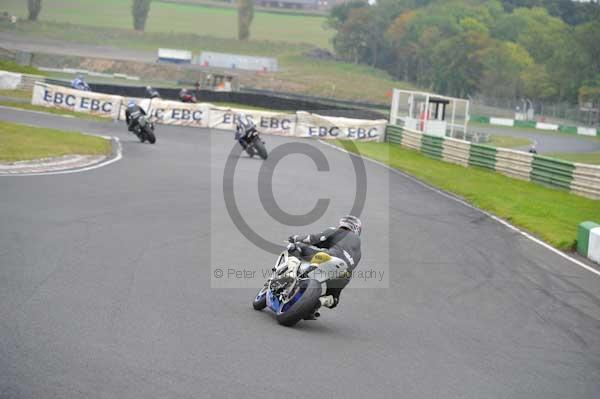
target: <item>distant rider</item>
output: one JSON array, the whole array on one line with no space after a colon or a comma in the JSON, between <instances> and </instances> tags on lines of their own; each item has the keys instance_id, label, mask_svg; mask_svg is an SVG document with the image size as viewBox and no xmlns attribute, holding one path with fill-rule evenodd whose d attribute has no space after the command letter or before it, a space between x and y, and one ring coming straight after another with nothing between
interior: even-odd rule
<instances>
[{"instance_id":1,"label":"distant rider","mask_svg":"<svg viewBox=\"0 0 600 399\"><path fill-rule=\"evenodd\" d=\"M337 228L329 228L318 234L302 235L296 235L289 237L288 251L290 252L290 257L288 263L288 267L297 269L300 263L296 256L309 262L317 252L324 252L330 255L344 260L349 268L350 272L356 268L361 258L361 243L360 236L362 229L362 225L360 219L352 215L348 215L341 218ZM335 308L339 302L341 290L349 283L351 276L328 281L326 294L321 298L321 304L329 308Z\"/></svg>"},{"instance_id":2,"label":"distant rider","mask_svg":"<svg viewBox=\"0 0 600 399\"><path fill-rule=\"evenodd\" d=\"M146 88L146 92L148 96L152 99L156 98L160 98L160 95L158 91L150 86L147 86Z\"/></svg>"},{"instance_id":3,"label":"distant rider","mask_svg":"<svg viewBox=\"0 0 600 399\"><path fill-rule=\"evenodd\" d=\"M530 147L529 149L529 153L533 154L537 154L536 143L533 143Z\"/></svg>"},{"instance_id":4,"label":"distant rider","mask_svg":"<svg viewBox=\"0 0 600 399\"><path fill-rule=\"evenodd\" d=\"M252 120L247 116L242 113L237 115L235 119L235 138L245 150L247 146L247 138L248 134L255 130L256 130L256 126Z\"/></svg>"},{"instance_id":5,"label":"distant rider","mask_svg":"<svg viewBox=\"0 0 600 399\"><path fill-rule=\"evenodd\" d=\"M134 131L138 121L139 117L146 114L143 108L136 104L135 100L129 100L125 113L126 119L126 123L128 126L128 130L132 132Z\"/></svg>"},{"instance_id":6,"label":"distant rider","mask_svg":"<svg viewBox=\"0 0 600 399\"><path fill-rule=\"evenodd\" d=\"M179 92L179 97L182 102L187 103L196 103L197 101L196 97L188 90L184 88Z\"/></svg>"},{"instance_id":7,"label":"distant rider","mask_svg":"<svg viewBox=\"0 0 600 399\"><path fill-rule=\"evenodd\" d=\"M74 80L72 81L71 86L72 88L77 90L88 91L90 90L89 86L82 75L78 74Z\"/></svg>"}]
</instances>

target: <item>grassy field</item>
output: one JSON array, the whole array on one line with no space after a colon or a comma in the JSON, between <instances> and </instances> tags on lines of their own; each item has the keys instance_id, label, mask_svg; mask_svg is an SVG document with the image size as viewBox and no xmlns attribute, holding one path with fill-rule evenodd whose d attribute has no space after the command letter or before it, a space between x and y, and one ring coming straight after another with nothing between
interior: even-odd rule
<instances>
[{"instance_id":1,"label":"grassy field","mask_svg":"<svg viewBox=\"0 0 600 399\"><path fill-rule=\"evenodd\" d=\"M392 88L413 88L407 83L394 80L387 72L366 66L333 61L317 60L302 56L311 46L300 44L292 45L279 42L252 40L244 43L234 39L217 38L192 34L141 33L128 29L110 29L89 27L78 25L50 22L35 23L21 22L15 29L0 23L0 30L10 29L23 36L37 37L96 45L109 45L120 48L129 48L154 52L158 47L185 48L197 53L206 50L277 57L281 67L281 72L258 77L250 86L277 90L354 100L359 100L383 103L389 103L390 99L387 95Z\"/></svg>"},{"instance_id":2,"label":"grassy field","mask_svg":"<svg viewBox=\"0 0 600 399\"><path fill-rule=\"evenodd\" d=\"M237 10L230 8L222 8L158 2L153 2L146 26L147 32L186 33L233 39L237 37ZM62 22L106 28L132 28L131 0L44 0L40 20L47 21ZM251 39L293 43L306 43L325 48L330 47L329 41L333 34L332 30L327 30L322 26L326 19L321 16L279 14L256 11L251 29ZM7 11L20 17L26 17L26 0L3 0L0 6L0 11Z\"/></svg>"},{"instance_id":3,"label":"grassy field","mask_svg":"<svg viewBox=\"0 0 600 399\"><path fill-rule=\"evenodd\" d=\"M12 61L0 59L0 70L24 74L41 75L47 75L42 71L38 70L38 69L33 67L20 65Z\"/></svg>"},{"instance_id":4,"label":"grassy field","mask_svg":"<svg viewBox=\"0 0 600 399\"><path fill-rule=\"evenodd\" d=\"M0 97L9 97L14 99L27 100L31 100L32 95L32 91L30 90L0 90Z\"/></svg>"},{"instance_id":5,"label":"grassy field","mask_svg":"<svg viewBox=\"0 0 600 399\"><path fill-rule=\"evenodd\" d=\"M15 108L40 112L43 112L58 115L64 115L71 116L84 119L94 120L107 121L107 119L99 116L83 113L79 113L57 108L49 108L32 104L15 101L10 101L0 100L0 106L10 107Z\"/></svg>"},{"instance_id":6,"label":"grassy field","mask_svg":"<svg viewBox=\"0 0 600 399\"><path fill-rule=\"evenodd\" d=\"M583 163L590 164L600 164L600 152L589 152L587 153L553 153L543 154L543 155L552 157L562 159L573 162Z\"/></svg>"},{"instance_id":7,"label":"grassy field","mask_svg":"<svg viewBox=\"0 0 600 399\"><path fill-rule=\"evenodd\" d=\"M600 202L558 190L552 189L536 184L510 178L500 174L476 168L468 168L428 158L415 151L406 149L399 146L386 143L363 143L357 142L356 146L362 155L385 163L410 174L426 182L464 198L471 203L531 232L557 248L565 250L572 250L575 243L578 223L587 220L600 220ZM345 142L339 142L343 147Z\"/></svg>"},{"instance_id":8,"label":"grassy field","mask_svg":"<svg viewBox=\"0 0 600 399\"><path fill-rule=\"evenodd\" d=\"M489 143L485 143L495 147L508 148L514 148L526 146L532 144L532 141L526 138L508 136L500 135L492 135Z\"/></svg>"},{"instance_id":9,"label":"grassy field","mask_svg":"<svg viewBox=\"0 0 600 399\"><path fill-rule=\"evenodd\" d=\"M54 157L72 154L89 155L108 155L111 151L111 145L110 141L97 137L89 136L78 133L65 132L58 130L42 128L36 128L28 126L0 121L0 162L12 162L24 160L30 160L48 157Z\"/></svg>"}]
</instances>

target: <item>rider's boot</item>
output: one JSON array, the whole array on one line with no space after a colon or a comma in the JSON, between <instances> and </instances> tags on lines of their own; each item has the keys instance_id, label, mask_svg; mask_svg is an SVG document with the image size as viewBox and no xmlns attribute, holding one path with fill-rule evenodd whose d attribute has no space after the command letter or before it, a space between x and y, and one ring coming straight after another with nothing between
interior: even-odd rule
<instances>
[{"instance_id":1,"label":"rider's boot","mask_svg":"<svg viewBox=\"0 0 600 399\"><path fill-rule=\"evenodd\" d=\"M336 301L333 295L324 295L326 296L321 296L319 299L322 307L323 306L328 308L332 308L335 307L336 303Z\"/></svg>"}]
</instances>

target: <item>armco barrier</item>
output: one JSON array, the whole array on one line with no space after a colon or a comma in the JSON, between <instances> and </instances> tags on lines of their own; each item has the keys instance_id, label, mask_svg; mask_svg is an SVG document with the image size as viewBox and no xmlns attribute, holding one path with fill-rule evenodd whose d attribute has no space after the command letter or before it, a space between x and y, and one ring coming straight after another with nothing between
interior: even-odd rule
<instances>
[{"instance_id":1,"label":"armco barrier","mask_svg":"<svg viewBox=\"0 0 600 399\"><path fill-rule=\"evenodd\" d=\"M511 177L529 181L532 167L531 166L533 158L532 154L514 150L501 148L497 148L495 170L501 173Z\"/></svg>"},{"instance_id":2,"label":"armco barrier","mask_svg":"<svg viewBox=\"0 0 600 399\"><path fill-rule=\"evenodd\" d=\"M600 185L597 183L600 182L600 166L575 163L575 168L572 174L574 179L571 182L571 191L580 195L592 198L600 198Z\"/></svg>"},{"instance_id":3,"label":"armco barrier","mask_svg":"<svg viewBox=\"0 0 600 399\"><path fill-rule=\"evenodd\" d=\"M574 163L509 149L491 147L486 145L474 144L466 141L450 138L432 136L423 134L417 131L394 125L388 125L386 129L386 141L419 151L430 157L457 164L467 167L472 166L483 168L501 173L513 178L536 182L554 188L568 190L573 193L594 199L600 199L600 166Z\"/></svg>"},{"instance_id":4,"label":"armco barrier","mask_svg":"<svg viewBox=\"0 0 600 399\"><path fill-rule=\"evenodd\" d=\"M421 143L421 152L433 158L438 159L442 159L443 145L444 139L441 137L427 135L423 135Z\"/></svg>"},{"instance_id":5,"label":"armco barrier","mask_svg":"<svg viewBox=\"0 0 600 399\"><path fill-rule=\"evenodd\" d=\"M591 221L587 221L582 223L578 226L577 241L577 251L582 255L595 262L600 263L600 225Z\"/></svg>"},{"instance_id":6,"label":"armco barrier","mask_svg":"<svg viewBox=\"0 0 600 399\"><path fill-rule=\"evenodd\" d=\"M390 125L389 125L386 130L386 140L391 143L401 145L402 137L402 128L396 126Z\"/></svg>"},{"instance_id":7,"label":"armco barrier","mask_svg":"<svg viewBox=\"0 0 600 399\"><path fill-rule=\"evenodd\" d=\"M569 190L573 176L573 171L575 167L573 163L556 159L535 155L534 155L532 163L532 168L530 177L532 181L555 187L557 187Z\"/></svg>"},{"instance_id":8,"label":"armco barrier","mask_svg":"<svg viewBox=\"0 0 600 399\"><path fill-rule=\"evenodd\" d=\"M484 145L476 144L470 144L470 150L468 164L471 166L476 166L481 167L487 169L494 170L496 162L496 148Z\"/></svg>"},{"instance_id":9,"label":"armco barrier","mask_svg":"<svg viewBox=\"0 0 600 399\"><path fill-rule=\"evenodd\" d=\"M419 151L421 150L421 140L423 135L417 132L412 131L405 129L403 129L401 144L403 146Z\"/></svg>"},{"instance_id":10,"label":"armco barrier","mask_svg":"<svg viewBox=\"0 0 600 399\"><path fill-rule=\"evenodd\" d=\"M470 143L465 141L457 140L444 140L443 147L443 161L459 164L463 166L468 166L469 155L470 151Z\"/></svg>"}]
</instances>

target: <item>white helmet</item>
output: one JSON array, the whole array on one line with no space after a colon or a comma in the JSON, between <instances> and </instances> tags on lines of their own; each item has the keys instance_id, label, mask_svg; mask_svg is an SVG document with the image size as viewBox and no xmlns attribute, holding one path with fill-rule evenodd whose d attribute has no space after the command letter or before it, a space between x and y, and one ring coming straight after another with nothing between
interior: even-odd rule
<instances>
[{"instance_id":1,"label":"white helmet","mask_svg":"<svg viewBox=\"0 0 600 399\"><path fill-rule=\"evenodd\" d=\"M347 215L343 217L339 220L339 225L340 229L342 227L346 228L360 236L362 229L362 224L359 218L356 217L351 215Z\"/></svg>"}]
</instances>

